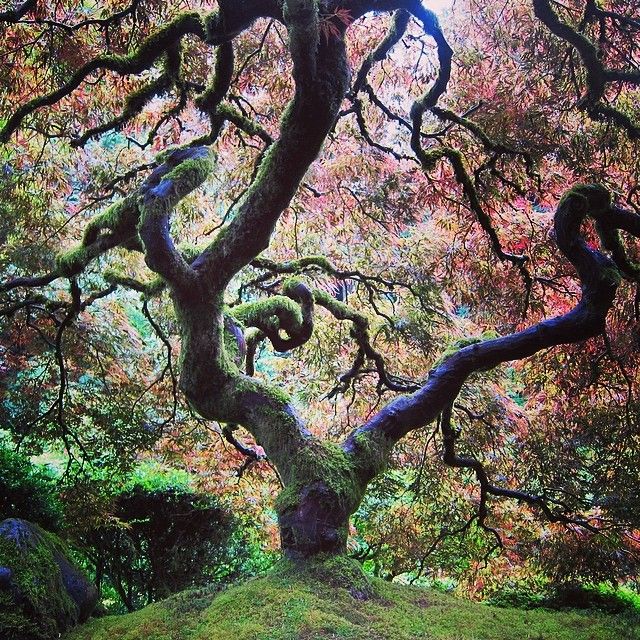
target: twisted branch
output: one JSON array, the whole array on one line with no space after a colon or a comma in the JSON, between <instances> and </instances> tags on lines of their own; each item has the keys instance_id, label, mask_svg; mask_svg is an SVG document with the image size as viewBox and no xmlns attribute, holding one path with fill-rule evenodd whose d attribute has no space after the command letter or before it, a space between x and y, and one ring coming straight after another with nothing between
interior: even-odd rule
<instances>
[{"instance_id":1,"label":"twisted branch","mask_svg":"<svg viewBox=\"0 0 640 640\"><path fill-rule=\"evenodd\" d=\"M345 441L343 447L355 456L366 447L387 448L412 430L426 426L454 401L467 377L475 371L490 369L504 362L525 358L549 347L582 341L602 333L607 315L612 305L621 275L614 261L596 250L589 248L580 233L580 227L586 217L607 217L611 225L631 227L627 216L621 216L611 204L609 191L598 185L583 185L571 189L561 201L555 215L555 235L559 249L573 265L582 284L582 296L576 307L567 313L541 322L521 332L471 345L459 350L430 372L428 379L421 389L412 395L399 398L388 405L367 423L353 432ZM377 457L363 456L364 462L361 469L362 478L369 479L379 471L375 466L381 462Z\"/></svg>"}]
</instances>

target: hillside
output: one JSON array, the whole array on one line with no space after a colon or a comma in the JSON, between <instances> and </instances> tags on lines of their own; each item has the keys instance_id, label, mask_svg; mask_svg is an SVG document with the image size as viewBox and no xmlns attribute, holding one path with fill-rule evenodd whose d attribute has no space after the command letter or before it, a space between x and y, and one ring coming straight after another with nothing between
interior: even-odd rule
<instances>
[{"instance_id":1,"label":"hillside","mask_svg":"<svg viewBox=\"0 0 640 640\"><path fill-rule=\"evenodd\" d=\"M267 576L251 580L218 593L205 589L188 591L129 615L99 619L75 630L65 640L329 640L339 639L360 640L413 640L419 638L445 640L640 640L640 626L622 618L573 612L528 611L496 608L461 600L439 592L377 581L368 582L349 567L346 572L329 571L323 566L302 572L283 567Z\"/></svg>"}]
</instances>

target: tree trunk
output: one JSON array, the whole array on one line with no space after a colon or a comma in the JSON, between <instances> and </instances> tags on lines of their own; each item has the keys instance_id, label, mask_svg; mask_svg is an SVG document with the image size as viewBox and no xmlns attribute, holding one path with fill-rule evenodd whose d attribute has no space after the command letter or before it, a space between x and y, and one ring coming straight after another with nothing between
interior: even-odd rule
<instances>
[{"instance_id":1,"label":"tree trunk","mask_svg":"<svg viewBox=\"0 0 640 640\"><path fill-rule=\"evenodd\" d=\"M287 473L282 475L286 486L278 497L276 504L278 515L282 549L288 557L296 559L308 558L321 554L345 554L350 516L355 512L361 502L368 479L360 475L356 458L338 445L313 439L302 448L288 466Z\"/></svg>"},{"instance_id":2,"label":"tree trunk","mask_svg":"<svg viewBox=\"0 0 640 640\"><path fill-rule=\"evenodd\" d=\"M342 506L340 498L323 482L316 482L302 488L298 493L296 500L279 510L279 525L282 551L289 557L299 559L307 558L320 554L346 554L349 514ZM289 490L285 489L279 498L279 502L285 501Z\"/></svg>"}]
</instances>

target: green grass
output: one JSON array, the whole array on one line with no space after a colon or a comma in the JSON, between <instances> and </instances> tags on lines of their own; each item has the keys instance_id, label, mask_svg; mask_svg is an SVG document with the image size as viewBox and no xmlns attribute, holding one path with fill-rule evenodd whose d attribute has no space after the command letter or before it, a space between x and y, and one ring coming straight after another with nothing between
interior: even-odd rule
<instances>
[{"instance_id":1,"label":"green grass","mask_svg":"<svg viewBox=\"0 0 640 640\"><path fill-rule=\"evenodd\" d=\"M640 621L629 618L573 612L529 611L499 608L461 600L447 594L374 580L369 588L370 597L363 601L362 583L352 573L346 587L340 586L340 576L328 577L326 571L298 571L289 566L217 593L213 590L188 591L134 613L95 620L66 636L65 640L412 640L420 639L449 640L640 640Z\"/></svg>"}]
</instances>

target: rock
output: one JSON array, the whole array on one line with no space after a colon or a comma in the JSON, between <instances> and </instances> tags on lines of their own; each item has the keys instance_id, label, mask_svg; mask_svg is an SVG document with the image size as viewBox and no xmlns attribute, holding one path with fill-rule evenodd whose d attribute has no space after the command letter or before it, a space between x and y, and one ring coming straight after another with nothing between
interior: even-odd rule
<instances>
[{"instance_id":1,"label":"rock","mask_svg":"<svg viewBox=\"0 0 640 640\"><path fill-rule=\"evenodd\" d=\"M68 557L68 550L59 538L28 521L19 519L7 519L0 523L0 638L8 640L49 640L89 617L97 602L98 593L95 587Z\"/></svg>"},{"instance_id":2,"label":"rock","mask_svg":"<svg viewBox=\"0 0 640 640\"><path fill-rule=\"evenodd\" d=\"M10 588L12 573L11 569L7 567L0 567L0 589L8 589Z\"/></svg>"}]
</instances>

